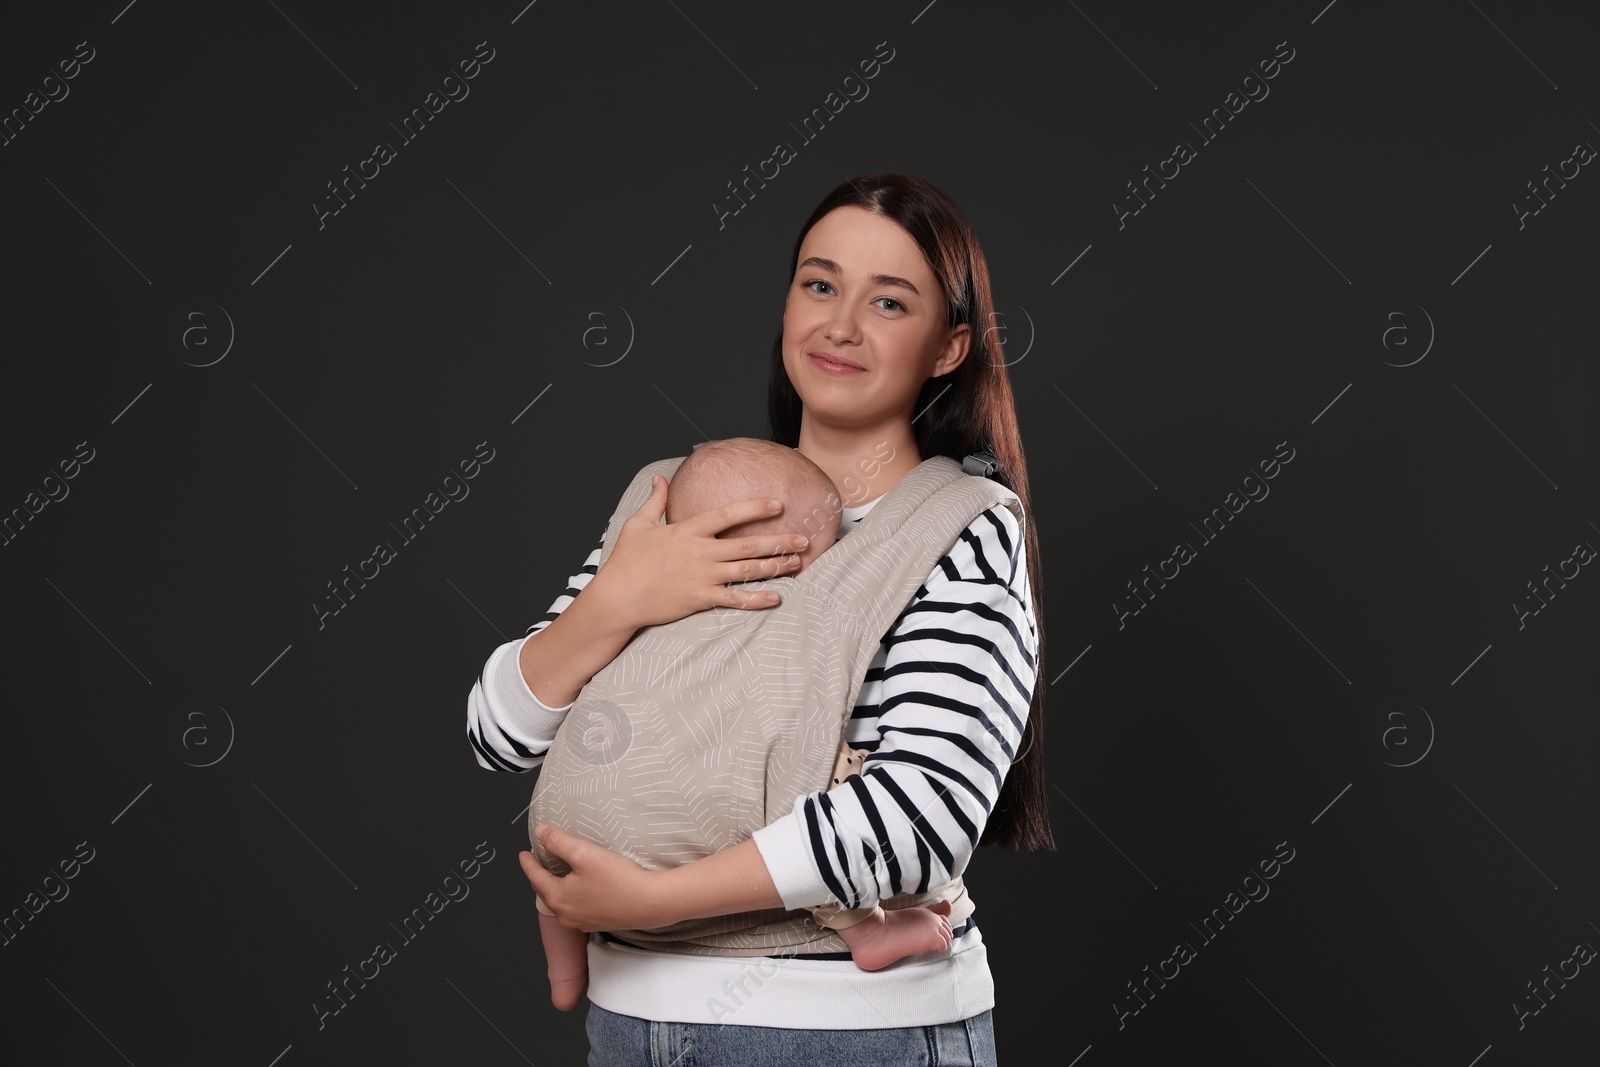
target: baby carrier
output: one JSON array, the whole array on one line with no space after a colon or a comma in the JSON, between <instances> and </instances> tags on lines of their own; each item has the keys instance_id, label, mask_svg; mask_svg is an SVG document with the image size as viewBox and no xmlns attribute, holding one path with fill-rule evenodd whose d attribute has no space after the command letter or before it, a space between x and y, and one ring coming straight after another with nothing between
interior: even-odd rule
<instances>
[{"instance_id":1,"label":"baby carrier","mask_svg":"<svg viewBox=\"0 0 1600 1067\"><path fill-rule=\"evenodd\" d=\"M533 853L558 875L570 869L531 836L545 822L607 847L654 871L680 866L741 842L792 809L799 796L829 788L843 730L879 646L937 563L981 512L1000 502L1024 522L1019 498L996 480L963 472L993 470L980 456L965 463L934 455L902 477L857 525L798 574L733 584L744 591L778 589L784 600L769 609L712 608L666 624L644 627L582 690L547 751L533 794L528 823ZM838 933L818 925L807 912L779 908L685 921L651 930L613 930L621 939L679 953L734 956L849 951ZM602 542L600 566L608 559L623 525L645 503L656 473L670 479L686 456L653 462L638 471L613 514ZM904 893L881 901L888 908L951 900L953 926L971 914L972 905L959 877L926 893Z\"/></svg>"}]
</instances>

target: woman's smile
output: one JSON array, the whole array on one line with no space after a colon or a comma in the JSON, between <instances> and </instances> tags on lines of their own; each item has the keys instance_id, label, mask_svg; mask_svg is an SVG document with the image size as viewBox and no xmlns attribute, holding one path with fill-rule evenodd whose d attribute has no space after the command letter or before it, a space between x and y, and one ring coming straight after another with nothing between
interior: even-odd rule
<instances>
[{"instance_id":1,"label":"woman's smile","mask_svg":"<svg viewBox=\"0 0 1600 1067\"><path fill-rule=\"evenodd\" d=\"M865 372L863 368L853 362L844 359L826 351L813 351L808 354L812 363L826 373L843 377L847 377Z\"/></svg>"}]
</instances>

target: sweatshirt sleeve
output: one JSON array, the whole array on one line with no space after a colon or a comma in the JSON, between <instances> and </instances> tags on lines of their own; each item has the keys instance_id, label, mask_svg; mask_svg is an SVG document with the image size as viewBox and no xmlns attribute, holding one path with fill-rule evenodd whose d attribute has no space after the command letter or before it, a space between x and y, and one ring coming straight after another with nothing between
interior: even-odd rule
<instances>
[{"instance_id":1,"label":"sweatshirt sleeve","mask_svg":"<svg viewBox=\"0 0 1600 1067\"><path fill-rule=\"evenodd\" d=\"M798 797L792 811L752 835L787 909L818 906L867 907L903 892L926 892L963 873L998 796L1029 716L1039 647L1021 527L1009 509L998 504L979 516L940 560L887 636L867 680L880 680L876 747L844 785Z\"/></svg>"},{"instance_id":2,"label":"sweatshirt sleeve","mask_svg":"<svg viewBox=\"0 0 1600 1067\"><path fill-rule=\"evenodd\" d=\"M519 653L526 639L549 625L572 602L597 572L601 550L597 545L578 573L570 577L566 591L553 602L544 618L530 626L523 637L500 645L489 657L469 695L467 706L467 733L479 766L491 770L525 772L540 766L569 707L552 708L540 702L527 685L519 666Z\"/></svg>"}]
</instances>

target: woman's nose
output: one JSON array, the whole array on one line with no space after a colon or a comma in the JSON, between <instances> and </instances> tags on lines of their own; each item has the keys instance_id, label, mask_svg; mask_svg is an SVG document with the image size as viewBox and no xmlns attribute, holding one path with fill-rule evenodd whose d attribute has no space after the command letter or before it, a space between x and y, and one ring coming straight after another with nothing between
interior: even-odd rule
<instances>
[{"instance_id":1,"label":"woman's nose","mask_svg":"<svg viewBox=\"0 0 1600 1067\"><path fill-rule=\"evenodd\" d=\"M825 331L825 335L831 341L841 341L853 339L856 335L856 320L853 310L841 303L836 306Z\"/></svg>"}]
</instances>

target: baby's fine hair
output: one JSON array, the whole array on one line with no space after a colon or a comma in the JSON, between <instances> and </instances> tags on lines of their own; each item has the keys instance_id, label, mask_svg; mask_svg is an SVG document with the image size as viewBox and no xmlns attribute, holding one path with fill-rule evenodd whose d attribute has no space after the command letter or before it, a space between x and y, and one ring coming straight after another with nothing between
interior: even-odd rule
<instances>
[{"instance_id":1,"label":"baby's fine hair","mask_svg":"<svg viewBox=\"0 0 1600 1067\"><path fill-rule=\"evenodd\" d=\"M770 533L796 533L812 538L835 536L842 516L842 502L829 475L798 451L774 442L748 437L737 437L702 443L686 457L669 483L666 522L677 523L717 507L749 499L771 497L785 501L781 514L733 525L718 535L724 538Z\"/></svg>"}]
</instances>

